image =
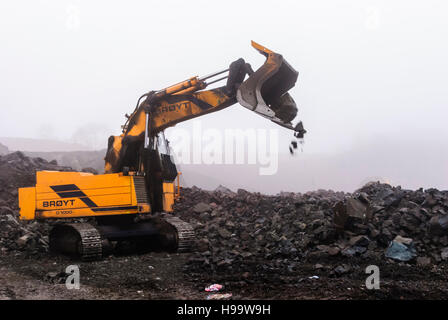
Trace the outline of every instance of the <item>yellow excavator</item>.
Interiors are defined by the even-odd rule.
[[[165,129],[187,120],[224,109],[238,102],[244,107],[282,126],[295,131],[296,137],[303,137],[305,131],[301,122],[294,127],[291,122],[296,116],[297,108],[293,99],[288,92],[295,84],[298,74],[280,55],[252,41],[252,46],[267,58],[265,63],[254,72],[251,66],[241,58],[231,63],[227,69],[202,77],[194,77],[159,91],[152,91],[141,96],[133,113],[127,116],[121,135],[110,137],[105,158],[105,174],[97,175],[81,172],[36,171],[36,186],[19,189],[20,218],[24,220],[59,219],[65,223],[56,223],[49,235],[49,246],[52,251],[80,256],[83,260],[98,260],[105,253],[120,246],[130,246],[134,248],[184,252],[190,250],[194,239],[194,233],[190,225],[173,214],[173,205],[177,197],[176,180],[178,172],[170,154],[164,134]],[[225,79],[226,85],[205,91],[207,86]],[[94,218],[92,222],[65,222],[69,219],[75,220],[81,218]]]

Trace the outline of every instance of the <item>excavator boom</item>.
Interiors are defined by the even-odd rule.
[[[120,172],[124,166],[138,170],[135,156],[140,145],[159,132],[178,123],[183,122],[210,113],[222,110],[238,102],[244,107],[286,128],[297,131],[302,135],[305,131],[302,126],[293,127],[291,121],[297,116],[297,108],[295,102],[288,92],[296,84],[298,73],[285,61],[282,56],[252,41],[252,45],[255,49],[266,57],[265,63],[254,72],[249,64],[242,59],[235,60],[227,69],[202,77],[193,77],[169,87],[158,91],[145,94],[139,100],[146,98],[142,103],[138,104],[135,110],[123,127],[123,133],[119,136],[110,136],[106,158],[105,169],[106,173]],[[227,78],[227,85],[209,90],[204,90],[209,85]],[[230,72],[225,76],[220,76],[227,71]],[[219,75],[220,79],[213,79]]]

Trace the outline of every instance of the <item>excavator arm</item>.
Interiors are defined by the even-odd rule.
[[[214,73],[204,77],[194,77],[159,91],[146,94],[139,99],[146,98],[143,102],[137,105],[135,110],[123,127],[123,133],[119,136],[110,136],[105,160],[105,173],[121,172],[124,166],[136,171],[141,170],[141,147],[149,145],[149,140],[163,130],[176,124],[185,121],[210,113],[222,110],[238,102],[243,106],[263,116],[284,127],[297,131],[303,135],[304,131],[301,123],[294,128],[291,123],[297,113],[297,108],[294,101],[287,91],[295,85],[298,74],[280,55],[252,41],[252,46],[268,58],[262,67],[254,72],[249,64],[241,58],[231,63],[228,69]],[[203,90],[209,85],[227,78],[227,82],[225,86],[209,90]],[[228,75],[223,77],[220,75],[228,71]],[[247,74],[249,79],[244,80]]]
[[[124,165],[136,168],[130,164],[125,160],[130,158],[137,148],[144,144],[145,138],[146,140],[167,128],[175,125],[178,123],[229,107],[237,102],[234,90],[228,90],[229,86],[225,86],[210,90],[189,93],[185,91],[195,87],[203,87],[207,84],[198,78],[193,78],[179,85],[182,90],[173,94],[166,93],[169,88],[163,91],[163,95],[151,92],[130,117],[128,122],[125,124],[123,132],[120,136],[114,136],[110,137],[105,167],[105,172],[108,173],[121,171]],[[191,83],[191,87],[187,88],[187,83]]]

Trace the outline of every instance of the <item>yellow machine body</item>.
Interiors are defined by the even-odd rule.
[[[52,218],[66,218],[87,217],[144,213],[150,213],[151,209],[147,199],[144,177],[119,173],[96,175],[80,172],[38,171],[36,175],[36,187],[20,188],[19,195],[20,219],[25,220]],[[164,211],[171,213],[175,195],[173,183],[163,183],[163,199]]]

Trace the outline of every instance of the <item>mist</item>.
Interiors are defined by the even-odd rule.
[[[132,1],[128,2],[100,1],[12,1],[0,3],[0,99],[0,137],[54,140],[85,146],[85,150],[99,150],[106,147],[108,135],[120,135],[125,113],[131,113],[139,96],[146,92],[163,88],[195,75],[203,75],[225,68],[240,56],[257,68],[265,61],[249,44],[252,39],[281,54],[300,73],[296,85],[290,92],[299,106],[297,121],[302,120],[307,131],[303,148],[294,157],[288,154],[292,133],[238,105],[200,118],[203,127],[222,131],[227,128],[279,130],[279,171],[271,176],[258,176],[257,166],[183,165],[186,183],[212,188],[221,182],[229,187],[269,193],[326,189],[352,191],[370,179],[382,179],[408,188],[431,187],[448,189],[447,114],[446,76],[448,70],[446,37],[448,33],[447,4],[442,1],[339,1],[321,0],[312,2],[286,1],[225,1],[218,5],[210,1]],[[187,121],[175,127],[192,130],[192,122]]]

